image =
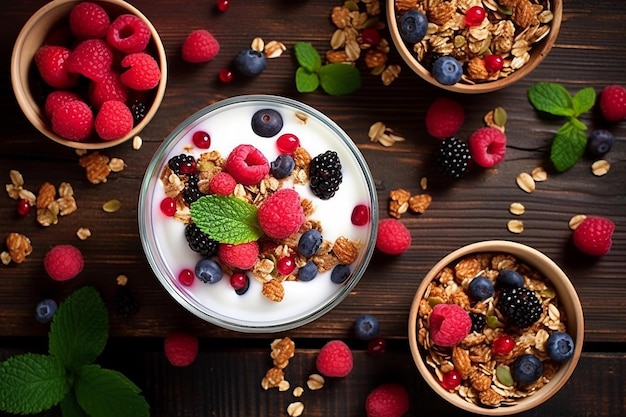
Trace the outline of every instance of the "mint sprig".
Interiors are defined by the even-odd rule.
[[[579,120],[580,116],[589,111],[594,106],[596,98],[595,90],[590,87],[579,90],[573,97],[567,89],[558,83],[540,82],[532,85],[528,92],[529,101],[537,110],[558,116],[566,117],[567,120],[556,133],[551,146],[550,158],[557,171],[563,172],[574,166],[583,156],[587,140],[585,133],[587,126]]]
[[[359,70],[352,65],[339,63],[329,63],[323,64],[320,56],[316,49],[310,43],[304,42],[296,42],[294,45],[294,53],[300,67],[296,70],[295,79],[297,90],[302,93],[314,92],[320,86],[327,94],[335,96],[350,94],[360,88],[361,84],[361,78]]]
[[[149,416],[149,406],[137,387],[121,373],[101,368],[93,363],[104,349],[108,336],[108,315],[106,307],[97,290],[92,287],[83,287],[70,295],[61,303],[52,320],[49,336],[49,351],[47,355],[30,353],[14,356],[0,363],[0,411],[16,414],[36,414],[60,404],[64,417],[117,417],[121,415],[130,415],[140,417]]]

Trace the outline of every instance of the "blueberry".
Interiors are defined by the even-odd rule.
[[[295,163],[293,157],[285,154],[280,154],[275,160],[270,163],[270,171],[273,176],[278,179],[282,179],[288,177],[291,173],[295,167]]]
[[[51,320],[57,309],[57,304],[54,300],[50,299],[44,299],[38,303],[35,309],[35,316],[36,320],[42,323],[47,323]]]
[[[595,156],[602,156],[610,151],[615,142],[615,138],[612,133],[606,130],[599,129],[591,132],[588,139],[587,146],[587,150],[590,155]]]
[[[370,340],[377,336],[379,332],[379,323],[377,319],[374,315],[370,314],[364,314],[357,317],[354,323],[354,330],[356,337],[362,340]]]
[[[573,355],[575,343],[574,342],[570,335],[564,332],[553,332],[549,337],[546,344],[546,347],[550,356],[550,358],[556,362],[563,362],[569,359]]]
[[[283,119],[280,113],[273,109],[262,109],[255,112],[251,120],[251,125],[254,132],[259,136],[269,138],[279,133],[283,126]]]
[[[262,52],[256,51],[252,49],[246,49],[239,52],[234,61],[234,67],[236,71],[245,76],[251,77],[259,74],[265,70],[267,63],[265,56]]]
[[[416,10],[409,10],[400,17],[399,22],[399,32],[402,39],[407,43],[414,44],[420,41],[426,34],[428,26],[428,20],[424,14]]]
[[[301,235],[298,244],[298,251],[302,256],[306,257],[310,257],[314,255],[319,249],[322,243],[323,238],[320,232],[316,229],[309,229]]]
[[[209,283],[213,284],[221,280],[223,275],[223,272],[220,265],[212,259],[204,258],[197,262],[195,269],[195,274],[201,281],[205,283]]]
[[[505,269],[500,271],[496,279],[496,283],[501,286],[506,287],[524,287],[525,283],[524,277],[518,272],[514,270]]]
[[[543,365],[540,359],[531,354],[524,354],[517,357],[511,366],[512,375],[515,381],[525,384],[531,383],[539,379],[543,372]]]
[[[332,269],[331,276],[331,280],[333,283],[340,284],[346,281],[349,276],[351,272],[350,270],[350,266],[346,264],[338,264]]]
[[[470,295],[473,299],[481,301],[493,296],[495,291],[493,283],[487,277],[481,276],[476,277],[470,282],[468,287]]]
[[[298,270],[298,279],[301,281],[311,281],[317,276],[318,272],[318,268],[316,264],[312,261],[308,261],[307,263]]]
[[[433,63],[432,70],[433,75],[438,82],[444,85],[453,85],[460,81],[463,71],[462,65],[455,58],[448,56],[442,56]]]

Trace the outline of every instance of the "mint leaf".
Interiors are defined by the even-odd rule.
[[[191,214],[193,222],[205,233],[213,239],[222,243],[233,244],[240,244],[257,240],[264,234],[257,222],[257,207],[234,196],[211,195],[202,197],[191,204]]]
[[[574,124],[567,122],[556,134],[551,147],[551,160],[555,167],[559,172],[563,172],[574,166],[580,159],[584,153],[587,141],[587,138],[582,130],[578,129]]]
[[[319,73],[321,87],[327,94],[336,96],[348,94],[353,92],[361,86],[361,78],[359,70],[352,65],[339,63],[331,63],[321,67]]]
[[[92,364],[81,367],[77,373],[74,385],[76,398],[81,408],[91,417],[118,417],[122,416],[149,417],[149,406],[144,397],[140,394],[141,390],[132,382],[119,372],[107,369]]]
[[[296,71],[295,79],[298,92],[303,93],[314,92],[319,86],[319,78],[317,74],[311,72],[304,67],[299,67]]]
[[[71,369],[75,369],[85,364],[91,363],[103,352],[108,336],[108,313],[105,305],[97,290],[88,286],[77,290],[66,298],[60,305],[52,320],[49,337],[49,353],[59,358],[61,362]]]
[[[575,112],[573,107],[572,98],[568,91],[562,86],[560,84],[544,82],[539,82],[530,87],[528,94],[529,101],[537,110],[560,116],[575,116]]]
[[[593,87],[589,87],[580,90],[574,95],[572,99],[573,107],[575,113],[574,116],[577,117],[586,112],[590,110],[594,106],[596,98],[596,93]]]
[[[293,47],[296,58],[299,64],[310,72],[317,73],[322,65],[320,56],[316,49],[312,45],[311,43],[301,42],[295,42]]]
[[[0,363],[0,410],[15,414],[34,414],[49,409],[60,402],[71,389],[63,363],[58,359],[52,356],[30,353],[12,357]]]
[[[76,399],[74,392],[73,391],[68,393],[60,403],[60,407],[63,417],[89,417],[89,415],[81,408]]]

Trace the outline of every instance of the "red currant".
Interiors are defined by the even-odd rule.
[[[225,11],[229,8],[230,4],[229,0],[217,0],[217,1],[216,5],[219,10],[223,12]]]
[[[206,149],[210,148],[211,143],[211,139],[209,134],[207,132],[203,131],[195,131],[192,137],[192,140],[195,146],[202,149]]]
[[[285,133],[278,137],[276,143],[278,150],[282,153],[291,155],[300,144],[299,138],[295,135],[290,133]]]
[[[490,73],[494,73],[500,70],[504,66],[504,61],[502,57],[493,53],[492,55],[487,55],[483,58],[483,62],[486,70]]]
[[[363,204],[359,204],[354,207],[351,216],[351,220],[352,224],[359,226],[366,225],[369,221],[369,207]]]
[[[235,273],[231,276],[230,281],[230,285],[231,285],[233,289],[238,290],[244,288],[247,284],[247,277],[244,273],[238,272],[240,273]]]
[[[229,83],[233,81],[234,77],[234,73],[228,68],[223,68],[219,71],[218,76],[221,82],[225,83]]]
[[[160,205],[160,209],[163,214],[170,217],[174,215],[176,212],[176,202],[173,198],[169,197],[165,197],[161,202]]]
[[[514,348],[516,344],[515,340],[510,335],[504,334],[494,340],[492,344],[492,351],[496,354],[505,355],[511,352]]]
[[[28,200],[24,199],[20,199],[17,203],[17,213],[21,216],[27,216],[31,209],[31,205]]]
[[[194,277],[194,272],[189,269],[183,269],[179,274],[178,279],[181,284],[185,286],[190,286],[193,284],[195,276]]]
[[[386,340],[381,337],[375,337],[368,342],[368,347],[367,349],[368,353],[373,354],[381,354],[385,353],[386,349]]]
[[[183,174],[190,174],[195,173],[197,165],[195,160],[190,160],[192,161],[187,161],[181,164],[180,169],[180,173]]]
[[[365,28],[361,33],[361,38],[364,44],[370,45],[371,46],[375,46],[379,44],[380,42],[380,34],[378,30],[372,27],[368,28]]]
[[[441,384],[445,389],[449,390],[453,390],[460,385],[462,378],[460,373],[457,369],[453,369],[443,374]]]
[[[283,275],[289,275],[295,268],[295,259],[291,256],[285,256],[279,259],[278,260],[276,266],[279,273]]]
[[[485,9],[479,6],[473,6],[467,10],[465,16],[466,24],[469,26],[475,26],[480,25],[483,21],[486,15]]]

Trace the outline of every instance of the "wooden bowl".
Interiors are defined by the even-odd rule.
[[[23,27],[15,42],[11,59],[11,79],[14,92],[19,105],[28,120],[43,134],[57,143],[73,148],[84,149],[102,149],[112,147],[122,143],[134,137],[149,123],[156,113],[164,96],[167,79],[167,63],[165,50],[157,31],[150,21],[140,11],[130,4],[121,0],[96,0],[108,13],[112,21],[115,17],[121,14],[133,14],[141,18],[151,31],[151,42],[148,46],[149,51],[156,59],[161,71],[161,79],[156,88],[150,92],[151,98],[151,103],[146,103],[148,107],[144,118],[125,136],[118,139],[107,141],[101,139],[94,133],[91,138],[84,141],[74,141],[63,138],[52,131],[49,119],[46,115],[43,107],[44,99],[41,86],[42,82],[39,78],[34,67],[34,56],[38,48],[43,44],[49,33],[67,17],[74,6],[82,2],[78,0],[52,0],[33,14]]]
[[[410,310],[408,331],[410,347],[414,361],[422,377],[435,392],[451,404],[459,408],[479,415],[494,416],[511,415],[529,410],[545,402],[560,390],[572,374],[579,360],[582,351],[584,334],[584,321],[582,307],[574,287],[563,271],[547,256],[535,249],[515,242],[494,240],[475,243],[457,249],[440,260],[426,275],[417,289]],[[443,387],[432,368],[427,362],[426,356],[427,350],[418,343],[420,303],[425,295],[430,283],[436,278],[441,270],[446,267],[453,267],[463,258],[480,253],[496,253],[512,255],[517,261],[540,273],[549,283],[556,294],[560,308],[566,315],[566,331],[573,339],[575,343],[573,355],[567,361],[560,363],[554,376],[544,385],[529,396],[519,399],[513,404],[488,407],[468,401],[456,391],[449,391]]]
[[[548,54],[557,39],[560,28],[562,18],[563,0],[549,0],[553,17],[549,23],[550,31],[543,39],[534,44],[529,52],[530,56],[529,60],[520,68],[513,71],[506,77],[492,80],[478,81],[472,81],[467,77],[466,64],[463,65],[465,73],[460,81],[452,85],[445,85],[438,82],[428,69],[417,59],[417,55],[413,50],[413,45],[409,45],[401,38],[398,26],[398,20],[401,14],[395,9],[396,0],[389,0],[386,6],[387,17],[390,34],[397,50],[408,66],[419,76],[431,84],[452,92],[470,94],[486,93],[502,89],[522,79],[536,68]]]

